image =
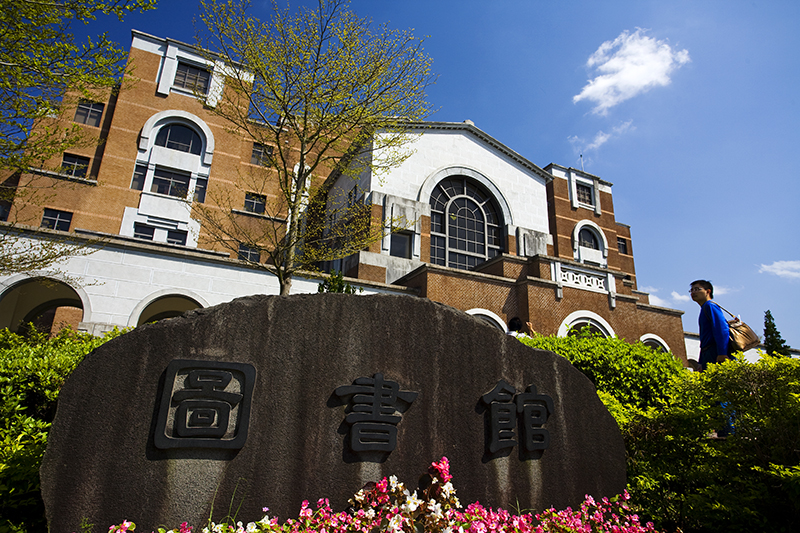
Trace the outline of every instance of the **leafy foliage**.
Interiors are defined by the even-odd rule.
[[[64,329],[52,339],[30,327],[31,333],[27,339],[6,330],[0,330],[0,449],[0,532],[17,531],[39,531],[45,529],[43,504],[41,500],[38,471],[45,450],[49,428],[55,415],[58,393],[65,380],[86,354],[110,339],[120,335],[120,331],[115,330],[100,338]]]
[[[374,221],[369,205],[342,198],[328,204],[329,190],[335,177],[344,174],[358,176],[368,168],[377,171],[395,166],[412,154],[408,146],[415,138],[405,132],[404,123],[422,120],[430,111],[424,93],[433,80],[429,59],[423,52],[421,42],[410,33],[381,28],[371,32],[368,20],[356,17],[345,0],[319,1],[314,8],[301,7],[295,12],[280,9],[274,1],[272,18],[264,22],[248,16],[248,0],[204,0],[201,18],[209,31],[201,47],[210,51],[209,60],[230,64],[221,97],[211,112],[225,120],[231,129],[262,146],[267,154],[262,168],[241,173],[238,187],[266,198],[267,204],[262,217],[244,217],[229,208],[237,208],[238,198],[210,196],[222,210],[206,205],[193,205],[194,215],[200,218],[209,240],[235,253],[242,244],[269,257],[267,263],[250,260],[254,265],[275,272],[283,294],[289,294],[292,276],[299,269],[313,269],[318,263],[345,257],[380,239],[389,230],[402,228],[414,221]]]
[[[583,333],[579,336],[562,338],[535,336],[521,341],[536,348],[549,349],[567,358],[595,383],[599,395],[619,424],[626,442],[629,491],[636,506],[660,529],[685,532],[796,531],[800,523],[800,360],[767,355],[754,364],[741,359],[710,365],[706,372],[696,373],[681,369],[671,355],[659,353],[641,345],[628,345],[616,338],[604,339]],[[728,437],[713,438],[728,431]]]
[[[630,344],[619,338],[605,338],[598,334],[590,334],[587,328],[578,335],[563,337],[536,335],[521,341],[534,348],[549,350],[566,358],[595,384],[596,388],[617,400],[623,406],[643,409],[661,406],[668,398],[671,385],[676,379],[683,375],[683,367],[672,354],[654,350],[640,343]]]
[[[770,310],[765,311],[764,328],[764,337],[763,337],[765,349],[768,354],[777,354],[785,356],[790,356],[790,348],[782,337],[776,326]]]
[[[0,273],[7,274],[44,268],[62,258],[88,250],[79,243],[60,243],[51,236],[40,241],[21,240],[17,225],[39,223],[17,213],[16,206],[25,204],[39,206],[52,194],[52,180],[28,173],[21,180],[21,175],[33,168],[43,168],[46,161],[71,148],[96,144],[99,139],[86,134],[82,126],[61,119],[80,99],[104,101],[117,83],[124,69],[123,62],[126,54],[103,35],[82,44],[76,42],[70,30],[71,23],[92,21],[98,13],[115,15],[121,19],[126,12],[151,9],[156,0],[61,0],[46,2],[31,0],[0,0],[0,181],[0,220],[7,222],[0,227]]]
[[[333,272],[318,285],[318,293],[334,293],[355,294],[363,291],[363,289],[354,287],[348,282],[344,280],[343,274],[339,271],[334,270]]]

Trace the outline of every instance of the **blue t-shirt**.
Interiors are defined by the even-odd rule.
[[[702,306],[698,321],[699,326],[700,344],[700,364],[704,367],[709,362],[716,362],[718,355],[727,354],[729,335],[729,326],[721,308],[710,300]]]

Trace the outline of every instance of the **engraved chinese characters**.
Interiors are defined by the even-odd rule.
[[[389,453],[395,449],[397,442],[397,425],[402,419],[398,414],[406,411],[419,394],[411,391],[401,391],[399,385],[393,381],[385,380],[381,373],[376,373],[372,378],[362,377],[356,379],[352,385],[337,387],[334,394],[344,402],[349,402],[345,422],[350,425],[350,447],[354,453],[367,452],[380,452]]]
[[[538,394],[534,385],[529,385],[524,393],[515,394],[517,389],[501,379],[492,390],[481,397],[481,402],[488,408],[487,413],[488,452],[495,454],[507,448],[513,448],[516,444],[514,429],[519,426],[521,433],[523,454],[541,453],[549,446],[550,438],[548,431],[542,427],[554,410],[553,400],[550,396]]]
[[[252,394],[255,380],[255,370],[252,365],[239,363],[183,360],[173,360],[167,367],[163,392],[154,437],[155,446],[162,449],[177,448],[208,448],[241,449],[246,443]]]

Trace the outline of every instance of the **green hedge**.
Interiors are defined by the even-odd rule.
[[[121,334],[117,329],[100,338],[87,334],[64,330],[53,338],[32,329],[27,339],[3,329],[0,336],[0,533],[15,531],[46,531],[43,504],[41,500],[38,471],[45,450],[49,428],[55,415],[58,393],[66,378],[89,352],[108,340]]]
[[[629,493],[645,519],[653,521],[658,529],[669,531],[698,532],[792,532],[800,530],[800,360],[765,355],[755,364],[741,359],[713,365],[704,374],[683,369],[672,355],[654,351],[639,343],[630,345],[619,339],[582,334],[574,337],[561,338],[536,336],[522,341],[531,346],[551,350],[567,358],[594,382],[600,397],[620,425],[626,443]],[[733,431],[726,438],[713,438],[729,428]]]

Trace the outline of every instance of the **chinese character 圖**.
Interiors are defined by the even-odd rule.
[[[538,394],[534,385],[528,385],[526,392],[516,393],[516,389],[505,381],[501,379],[492,390],[481,397],[481,402],[487,407],[488,418],[487,422],[489,435],[488,450],[492,454],[517,445],[515,429],[518,425],[521,433],[522,449],[528,453],[544,451],[549,445],[550,439],[548,431],[542,427],[554,410],[553,401],[550,396]]]
[[[249,422],[249,415],[253,388],[255,380],[255,370],[253,365],[238,363],[186,360],[173,360],[167,367],[163,392],[154,437],[154,445],[159,449],[182,448],[204,448],[241,449],[246,441]]]
[[[399,390],[400,386],[396,382],[385,380],[381,373],[375,373],[372,378],[360,377],[355,380],[352,385],[337,387],[333,393],[347,405],[345,421],[350,427],[350,447],[353,452],[380,452],[387,453],[395,450],[397,439],[397,425],[401,420],[400,414],[406,411],[418,396],[417,392]]]

